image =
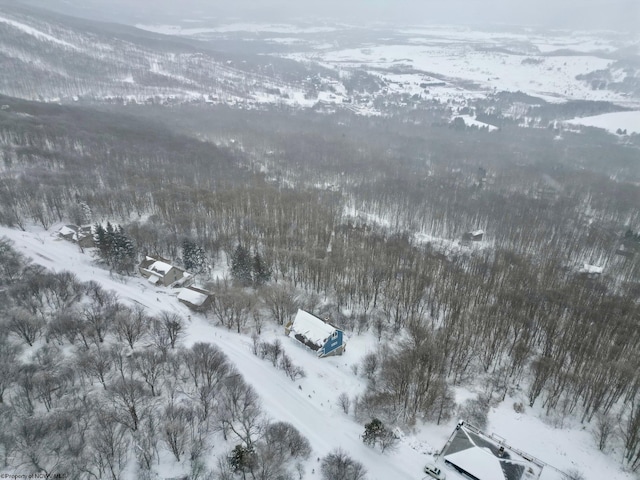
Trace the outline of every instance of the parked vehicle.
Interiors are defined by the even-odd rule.
[[[432,464],[427,464],[424,468],[424,473],[425,473],[438,480],[444,480],[447,478],[446,477],[445,473],[441,471],[441,469]]]

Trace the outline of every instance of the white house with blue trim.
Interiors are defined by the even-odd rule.
[[[306,311],[299,309],[294,320],[285,327],[285,334],[301,343],[310,349],[316,352],[318,357],[323,357],[335,355],[342,355],[346,348],[346,338],[342,330],[338,328]]]

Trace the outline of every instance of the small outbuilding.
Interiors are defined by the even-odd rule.
[[[330,324],[330,323],[306,311],[299,309],[294,320],[285,326],[285,334],[299,342],[315,352],[318,357],[323,357],[343,354],[346,348],[346,340],[343,331]]]
[[[193,310],[199,312],[203,312],[209,309],[213,298],[211,292],[194,286],[190,286],[182,288],[178,296],[178,300]]]

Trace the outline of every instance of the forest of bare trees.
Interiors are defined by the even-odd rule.
[[[625,231],[638,228],[638,188],[593,169],[584,169],[567,147],[556,165],[535,159],[559,153],[527,136],[549,137],[554,132],[524,133],[517,163],[510,163],[480,132],[457,132],[433,126],[437,133],[454,137],[476,153],[473,161],[461,152],[438,153],[439,143],[412,158],[399,149],[375,154],[377,145],[358,147],[347,138],[334,142],[330,125],[321,144],[315,136],[265,147],[261,140],[226,149],[168,132],[159,124],[107,112],[34,104],[5,99],[12,109],[0,112],[0,136],[3,146],[2,223],[19,229],[32,222],[46,228],[57,222],[118,222],[139,252],[179,258],[185,241],[197,246],[212,261],[245,245],[247,254],[260,253],[273,278],[259,289],[231,283],[212,285],[215,295],[211,313],[218,323],[238,332],[259,331],[266,311],[270,320],[282,325],[294,314],[300,292],[327,312],[338,325],[355,333],[401,334],[404,341],[368,356],[360,371],[370,381],[367,391],[353,403],[356,411],[374,412],[384,421],[400,425],[447,420],[456,409],[451,388],[479,375],[486,379],[485,393],[471,410],[477,412],[502,399],[518,384],[525,389],[529,405],[540,404],[551,417],[577,416],[606,436],[612,422],[619,423],[626,464],[637,470],[640,448],[637,434],[640,391],[638,355],[638,258],[615,255]],[[110,418],[96,417],[106,438],[93,439],[100,450],[117,443],[123,449],[100,459],[95,471],[121,468],[131,442],[141,446],[139,464],[150,463],[161,437],[176,456],[189,455],[196,463],[207,442],[207,431],[217,429],[248,447],[260,438],[264,423],[258,410],[238,412],[218,387],[224,386],[249,409],[251,391],[222,359],[224,370],[219,379],[198,365],[216,352],[180,349],[180,318],[148,318],[143,311],[127,308],[97,285],[81,285],[69,274],[49,274],[34,266],[20,264],[5,243],[4,276],[13,286],[3,294],[11,298],[3,309],[7,333],[3,355],[13,358],[42,336],[49,340],[40,364],[8,370],[3,385],[5,408],[19,409],[28,420],[40,404],[48,412],[72,400],[73,409],[96,409],[91,400],[72,397],[79,385],[94,384],[107,391]],[[20,461],[53,472],[75,446],[39,442]],[[483,227],[490,248],[460,247],[458,241],[465,230]],[[32,435],[31,428],[58,430],[63,420],[57,416],[11,430]],[[126,357],[106,341],[108,337],[135,350],[143,339],[157,347]],[[164,397],[186,378],[179,372],[189,372],[188,400]],[[581,263],[608,264],[606,272],[597,276],[577,272]],[[6,437],[5,459],[18,443],[30,439]],[[69,359],[60,353],[65,344],[78,351]],[[88,424],[83,432],[69,432],[69,440],[93,430]],[[357,169],[365,160],[377,168]],[[159,411],[171,425],[159,425]]]
[[[303,468],[299,463],[310,455],[309,443],[291,424],[271,421],[262,410],[256,393],[217,347],[209,343],[196,343],[187,349],[180,344],[185,319],[167,312],[151,318],[141,309],[127,307],[96,283],[81,283],[70,272],[50,273],[30,264],[17,253],[6,240],[0,242],[0,285],[9,285],[1,294],[0,357],[4,366],[0,375],[0,402],[2,429],[0,444],[3,467],[12,466],[22,471],[82,478],[122,478],[124,468],[133,462],[138,466],[137,478],[150,478],[161,447],[169,450],[178,461],[187,459],[191,478],[224,478],[224,472],[240,468],[252,473],[252,478],[286,478]],[[205,461],[213,445],[213,440],[220,432],[230,445],[244,445],[252,450],[246,464],[233,466],[232,454],[220,456],[219,473],[209,470]],[[20,361],[21,353],[40,339],[45,340],[29,361]]]

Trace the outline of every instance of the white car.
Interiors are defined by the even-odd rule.
[[[427,464],[424,468],[424,473],[425,473],[438,480],[444,480],[447,478],[446,477],[445,473],[441,471],[441,469],[432,464]]]

